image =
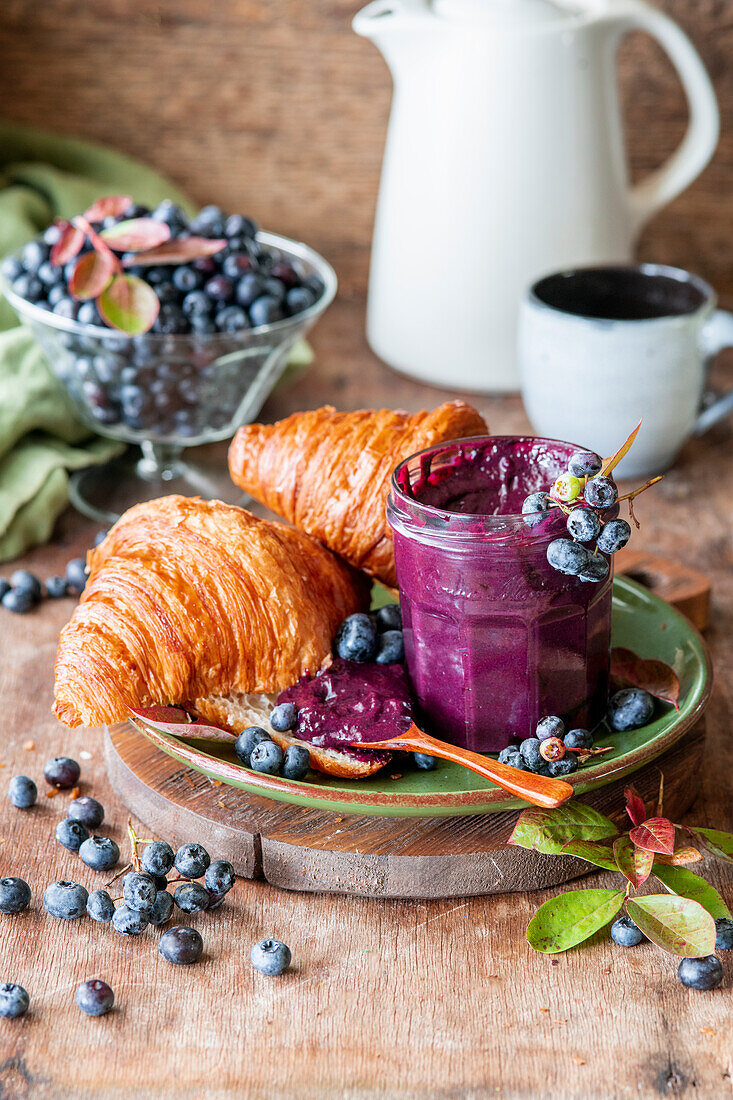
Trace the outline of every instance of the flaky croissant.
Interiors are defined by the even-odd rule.
[[[482,416],[471,406],[457,400],[414,415],[388,410],[341,413],[330,407],[295,414],[272,425],[247,425],[238,430],[229,449],[229,469],[234,482],[252,497],[315,538],[356,567],[394,588],[396,581],[392,540],[385,513],[391,475],[399,461],[435,443],[488,432]]]
[[[300,676],[316,670],[330,650],[333,636],[342,618],[368,605],[368,582],[307,535],[219,502],[171,496],[132,507],[116,524],[102,544],[89,555],[90,576],[77,609],[60,636],[55,671],[55,713],[67,726],[100,725],[125,719],[125,705],[183,704],[198,697],[236,692],[277,692],[296,682]]]

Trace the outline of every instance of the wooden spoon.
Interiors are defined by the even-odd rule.
[[[423,732],[413,723],[405,734],[377,742],[354,742],[351,747],[358,749],[377,749],[418,752],[445,759],[460,764],[493,782],[506,791],[542,808],[554,808],[560,806],[572,797],[574,790],[572,785],[564,781],[522,771],[483,755],[439,740]]]

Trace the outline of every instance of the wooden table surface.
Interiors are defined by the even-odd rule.
[[[390,901],[285,893],[259,882],[238,882],[221,911],[192,918],[205,939],[205,958],[195,967],[172,967],[157,956],[157,932],[128,941],[92,921],[60,922],[43,913],[40,898],[47,883],[69,877],[95,889],[104,881],[55,843],[52,830],[65,811],[66,793],[47,800],[41,778],[44,760],[61,752],[81,760],[83,789],[106,805],[105,831],[122,843],[126,813],[112,794],[104,773],[100,732],[64,730],[50,714],[55,636],[70,611],[70,602],[46,602],[29,617],[0,616],[0,685],[4,732],[0,753],[0,788],[17,772],[39,781],[40,805],[23,814],[0,797],[0,873],[26,877],[34,891],[31,907],[24,915],[0,917],[0,979],[23,983],[31,995],[31,1012],[23,1021],[0,1021],[0,1098],[73,1097],[339,1097],[614,1097],[723,1096],[731,1094],[731,994],[733,959],[726,960],[726,989],[696,994],[678,985],[673,961],[648,944],[625,953],[600,935],[591,947],[552,957],[534,953],[525,942],[525,924],[548,893],[438,902]],[[690,820],[731,829],[733,650],[732,435],[730,422],[686,448],[677,467],[638,507],[643,526],[635,544],[705,570],[714,580],[710,641],[718,679],[709,714],[708,767]],[[340,300],[313,336],[318,361],[308,374],[270,400],[264,415],[269,418],[329,401],[343,408],[382,403],[414,409],[440,400],[441,394],[400,378],[378,363],[363,344],[363,302]],[[23,563],[47,576],[87,547],[95,528],[68,512],[53,544],[29,554]],[[294,968],[280,980],[265,978],[251,969],[248,952],[255,941],[274,933],[292,946]],[[72,1000],[77,983],[94,976],[108,980],[117,994],[115,1012],[97,1021],[82,1016]],[[527,427],[517,397],[477,400],[497,433]],[[706,863],[703,870],[733,904],[731,869]],[[611,876],[597,873],[586,882],[601,885]],[[718,369],[731,380],[729,363]]]

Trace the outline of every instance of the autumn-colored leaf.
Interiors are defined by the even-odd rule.
[[[573,840],[601,840],[618,835],[618,829],[611,820],[583,803],[574,801],[550,810],[531,808],[521,813],[513,832],[507,843],[543,853],[557,855],[563,853],[564,845]]]
[[[614,455],[605,460],[598,476],[609,476],[622,459],[628,452],[636,439],[642,424],[641,420],[626,440]]]
[[[718,830],[706,828],[685,826],[688,830],[703,846],[710,855],[725,862],[733,862],[733,834]]]
[[[702,861],[702,857],[698,849],[688,846],[680,846],[675,848],[674,852],[670,855],[655,854],[655,864],[662,864],[675,867],[686,865],[690,863]]]
[[[636,888],[642,885],[647,879],[651,872],[655,854],[635,846],[628,835],[620,836],[614,843],[613,849],[616,865],[627,880]]]
[[[620,685],[642,688],[655,697],[672,704],[679,710],[680,682],[678,676],[670,666],[660,660],[642,658],[630,650],[623,647],[614,647],[611,651],[611,663],[610,672],[612,679]]]
[[[647,818],[643,823],[630,831],[629,836],[634,845],[650,853],[673,854],[675,843],[675,827],[668,819],[661,817]]]
[[[627,900],[627,912],[646,937],[663,949],[679,957],[702,957],[713,954],[716,932],[714,920],[704,907],[696,901],[682,896],[666,894],[644,896]]]
[[[69,284],[69,290],[72,296],[79,300],[86,300],[94,298],[101,294],[109,284],[115,273],[115,265],[107,254],[93,250],[86,253],[79,258],[74,268]]]
[[[609,922],[623,906],[624,891],[605,889],[588,889],[567,892],[550,899],[541,906],[528,925],[526,938],[532,947],[546,954],[564,951],[584,941]]]
[[[235,736],[229,732],[207,724],[188,720],[187,712],[181,708],[159,705],[146,708],[128,708],[133,720],[142,726],[146,726],[157,732],[181,738],[231,743]]]
[[[149,217],[143,217],[121,221],[100,233],[101,238],[114,250],[118,252],[135,252],[154,248],[169,240],[171,231],[169,226],[165,223]]]
[[[116,195],[100,198],[84,212],[84,217],[90,222],[101,222],[107,217],[118,217],[124,214],[133,204],[132,197],[125,195]]]
[[[653,869],[654,876],[673,894],[692,899],[702,905],[715,920],[722,917],[730,918],[731,913],[717,890],[701,877],[684,868],[659,865],[660,857],[656,857]]]
[[[609,846],[585,840],[573,840],[564,845],[561,853],[577,857],[604,869],[614,871],[618,869],[613,855],[613,851]]]
[[[109,325],[131,335],[139,335],[150,330],[158,315],[160,308],[160,302],[153,288],[143,280],[135,276],[127,275],[116,275],[97,300],[97,306],[102,317]]]
[[[186,263],[192,260],[214,255],[227,245],[227,241],[223,239],[211,239],[196,237],[171,240],[147,251],[138,253],[126,262],[127,266],[147,266],[152,265]]]
[[[629,817],[634,825],[641,825],[647,816],[645,803],[633,785],[631,785],[624,790],[624,795],[626,799],[626,809]]]
[[[83,231],[64,219],[63,221],[58,223],[61,233],[59,240],[53,245],[50,255],[50,262],[54,265],[64,265],[77,255],[83,246],[85,237]]]

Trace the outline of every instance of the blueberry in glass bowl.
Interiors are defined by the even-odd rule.
[[[74,268],[92,250],[86,241],[78,256],[65,264],[51,262],[52,250],[62,231],[55,225],[2,262],[0,284],[8,301],[35,336],[77,417],[99,435],[139,446],[143,453],[84,470],[72,476],[71,499],[78,509],[100,522],[112,522],[133,503],[169,493],[242,500],[221,465],[207,468],[184,457],[184,449],[230,438],[239,426],[253,420],[285,371],[294,343],[305,334],[333,300],[337,284],[334,271],[324,259],[305,244],[258,230],[250,219],[207,206],[190,222],[173,203],[162,203],[153,212],[140,207],[89,225],[93,240],[129,217],[167,223],[172,238],[163,248],[184,248],[191,238],[221,245],[214,254],[178,262],[151,263],[134,251],[117,257],[121,270],[152,287],[160,305],[151,330],[133,335],[105,323],[101,298],[80,300],[72,295]]]

